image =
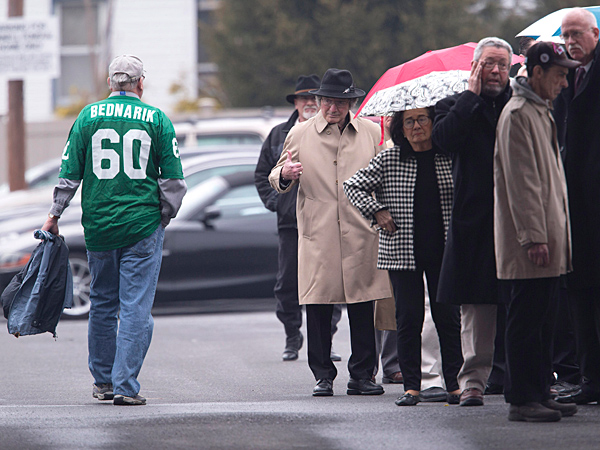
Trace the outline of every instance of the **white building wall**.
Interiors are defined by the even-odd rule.
[[[52,92],[52,79],[40,76],[29,76],[24,83],[24,112],[26,122],[36,122],[49,120],[53,118]],[[46,17],[50,14],[52,6],[52,0],[24,0],[24,16],[32,18],[37,17]],[[8,112],[8,81],[4,78],[0,76],[0,115],[6,116]],[[8,17],[8,0],[0,0],[0,19],[4,19]]]
[[[197,0],[113,0],[112,20],[109,47],[109,60],[120,54],[134,54],[143,60],[146,73],[144,101],[162,109],[168,114],[172,114],[178,98],[168,92],[174,83],[185,83],[190,98],[195,98],[197,91]],[[30,77],[24,82],[25,108],[25,122],[40,122],[54,119],[52,80],[44,77]],[[48,16],[52,10],[52,0],[24,0],[24,15],[30,17]],[[7,113],[8,82],[0,77],[0,115],[4,117]],[[0,19],[8,16],[8,0],[0,0]]]
[[[144,0],[113,0],[112,38],[110,48],[110,58],[122,54],[134,54],[143,61],[146,72],[144,101],[163,110],[168,114],[172,113],[177,99],[168,91],[174,83],[184,83],[187,87],[188,94],[195,98],[197,91],[197,0]]]

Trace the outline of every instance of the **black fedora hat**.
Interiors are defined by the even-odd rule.
[[[329,68],[324,75],[319,89],[317,90],[310,91],[310,94],[334,98],[348,99],[361,97],[365,95],[365,91],[354,87],[352,75],[348,70],[339,70],[341,69]]]
[[[296,88],[294,94],[290,94],[286,96],[286,100],[290,103],[294,104],[294,99],[298,96],[311,96],[315,95],[308,92],[312,90],[318,89],[320,85],[320,79],[316,74],[312,74],[308,76],[299,76],[296,84]]]

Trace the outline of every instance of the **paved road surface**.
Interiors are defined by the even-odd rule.
[[[148,405],[140,407],[114,407],[112,403],[95,401],[91,395],[92,379],[87,370],[86,323],[82,321],[64,321],[59,324],[57,341],[48,334],[15,339],[6,332],[6,321],[0,320],[0,449],[189,449],[445,449],[598,449],[600,406],[583,406],[577,415],[553,424],[532,424],[507,422],[507,408],[501,396],[487,396],[485,406],[466,408],[438,403],[399,408],[393,402],[402,392],[402,385],[386,386],[384,396],[368,397],[346,396],[344,387],[348,377],[346,366],[349,347],[347,317],[343,317],[333,345],[345,360],[337,365],[339,373],[334,385],[335,397],[314,399],[310,395],[314,382],[307,365],[305,347],[297,362],[281,362],[283,331],[272,312],[157,317],[154,339],[140,377],[143,395],[148,398]]]

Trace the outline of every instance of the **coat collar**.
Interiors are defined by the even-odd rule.
[[[327,127],[332,126],[337,127],[337,124],[330,125],[325,119],[323,115],[320,110],[315,117],[315,122],[316,128],[318,133],[322,133]],[[358,119],[354,117],[354,113],[351,111],[348,112],[350,119],[346,127],[352,127],[358,133],[358,128],[357,123]]]

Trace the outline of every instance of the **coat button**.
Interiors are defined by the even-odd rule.
[[[330,135],[331,133],[330,129],[329,131],[328,129],[326,132],[327,135]]]
[[[337,160],[334,160],[333,163],[335,165],[337,165]]]
[[[336,185],[338,185],[338,180],[336,180]]]

